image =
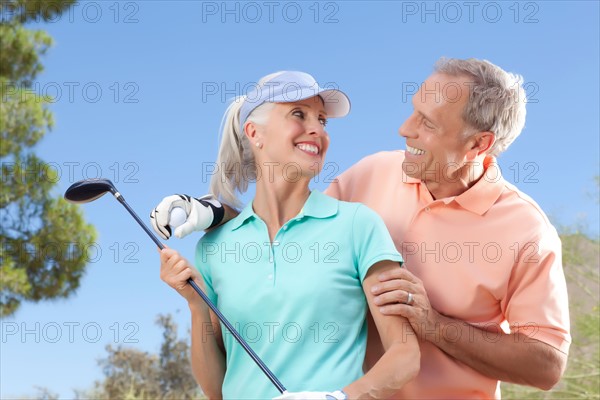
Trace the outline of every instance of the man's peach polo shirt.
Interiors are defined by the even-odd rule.
[[[404,151],[379,152],[365,158],[342,174],[329,186],[326,193],[341,200],[363,203],[377,212],[384,220],[397,248],[405,259],[405,266],[423,281],[433,308],[445,315],[485,329],[497,324],[509,325],[512,332],[518,331],[532,338],[546,343],[566,353],[570,344],[568,302],[561,257],[561,243],[556,231],[538,205],[530,198],[502,178],[500,169],[492,156],[486,159],[484,176],[468,190],[459,196],[434,200],[423,182],[409,177],[402,170]],[[421,342],[421,369],[417,378],[398,393],[398,398],[480,398],[500,398],[499,382],[482,375],[475,370],[447,355],[430,342]],[[456,338],[460,331],[450,325],[440,333],[450,340]],[[496,334],[489,332],[488,341],[498,340]],[[442,179],[445,170],[432,171]],[[434,341],[436,333],[431,333]]]

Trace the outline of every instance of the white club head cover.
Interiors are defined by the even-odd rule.
[[[332,392],[285,392],[279,396],[274,398],[273,400],[346,400],[347,398],[346,394],[342,391],[338,391]]]

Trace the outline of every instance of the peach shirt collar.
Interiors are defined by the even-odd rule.
[[[501,195],[504,189],[504,181],[502,177],[500,168],[497,163],[496,158],[492,156],[487,156],[484,161],[484,174],[475,185],[460,195],[442,199],[438,199],[447,204],[454,201],[463,208],[478,215],[482,215],[486,213]],[[403,172],[404,182],[411,184],[420,183],[425,184],[420,180],[408,176]]]

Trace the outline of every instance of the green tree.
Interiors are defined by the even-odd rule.
[[[43,68],[40,60],[52,43],[50,36],[42,30],[32,30],[25,27],[25,23],[51,21],[72,5],[74,0],[33,1],[29,0],[0,0],[0,87],[1,91],[0,116],[0,151],[1,173],[0,206],[0,316],[12,315],[24,300],[36,301],[66,297],[78,287],[87,262],[86,246],[95,240],[96,234],[92,226],[85,223],[83,216],[78,207],[67,203],[62,197],[53,197],[51,193],[58,180],[55,172],[34,153],[33,148],[53,125],[53,118],[48,106],[51,99],[39,95],[32,90],[33,83]]]
[[[202,399],[199,387],[193,377],[189,357],[190,348],[188,342],[177,338],[177,326],[170,315],[165,316],[159,315],[156,323],[163,328],[163,340],[159,354],[152,354],[132,348],[127,348],[107,346],[108,356],[99,361],[104,373],[104,380],[96,382],[94,390],[87,393],[78,393],[78,398],[113,399],[127,399],[131,400],[146,399],[174,400],[195,399]]]

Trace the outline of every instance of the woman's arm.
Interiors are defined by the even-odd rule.
[[[190,309],[192,318],[191,341],[191,362],[193,375],[201,387],[205,395],[210,399],[222,399],[222,386],[226,369],[224,348],[221,335],[220,326],[218,319],[208,308],[205,304],[194,305],[190,304]],[[207,318],[206,314],[210,314]]]
[[[372,266],[363,282],[363,287],[372,317],[380,336],[385,351],[383,355],[363,377],[344,388],[344,390],[350,399],[375,399],[390,398],[409,381],[418,374],[420,363],[420,354],[418,342],[415,333],[407,320],[403,317],[382,315],[378,306],[374,304],[374,296],[371,292],[371,287],[378,283],[377,276],[382,272],[398,268],[398,262],[382,261]]]
[[[210,399],[222,399],[222,386],[226,369],[224,348],[222,340],[219,321],[202,300],[186,281],[191,277],[204,291],[204,282],[198,271],[176,251],[170,248],[166,248],[160,252],[161,266],[160,277],[187,300],[190,309],[192,322],[191,339],[191,361],[193,374],[206,396]]]

